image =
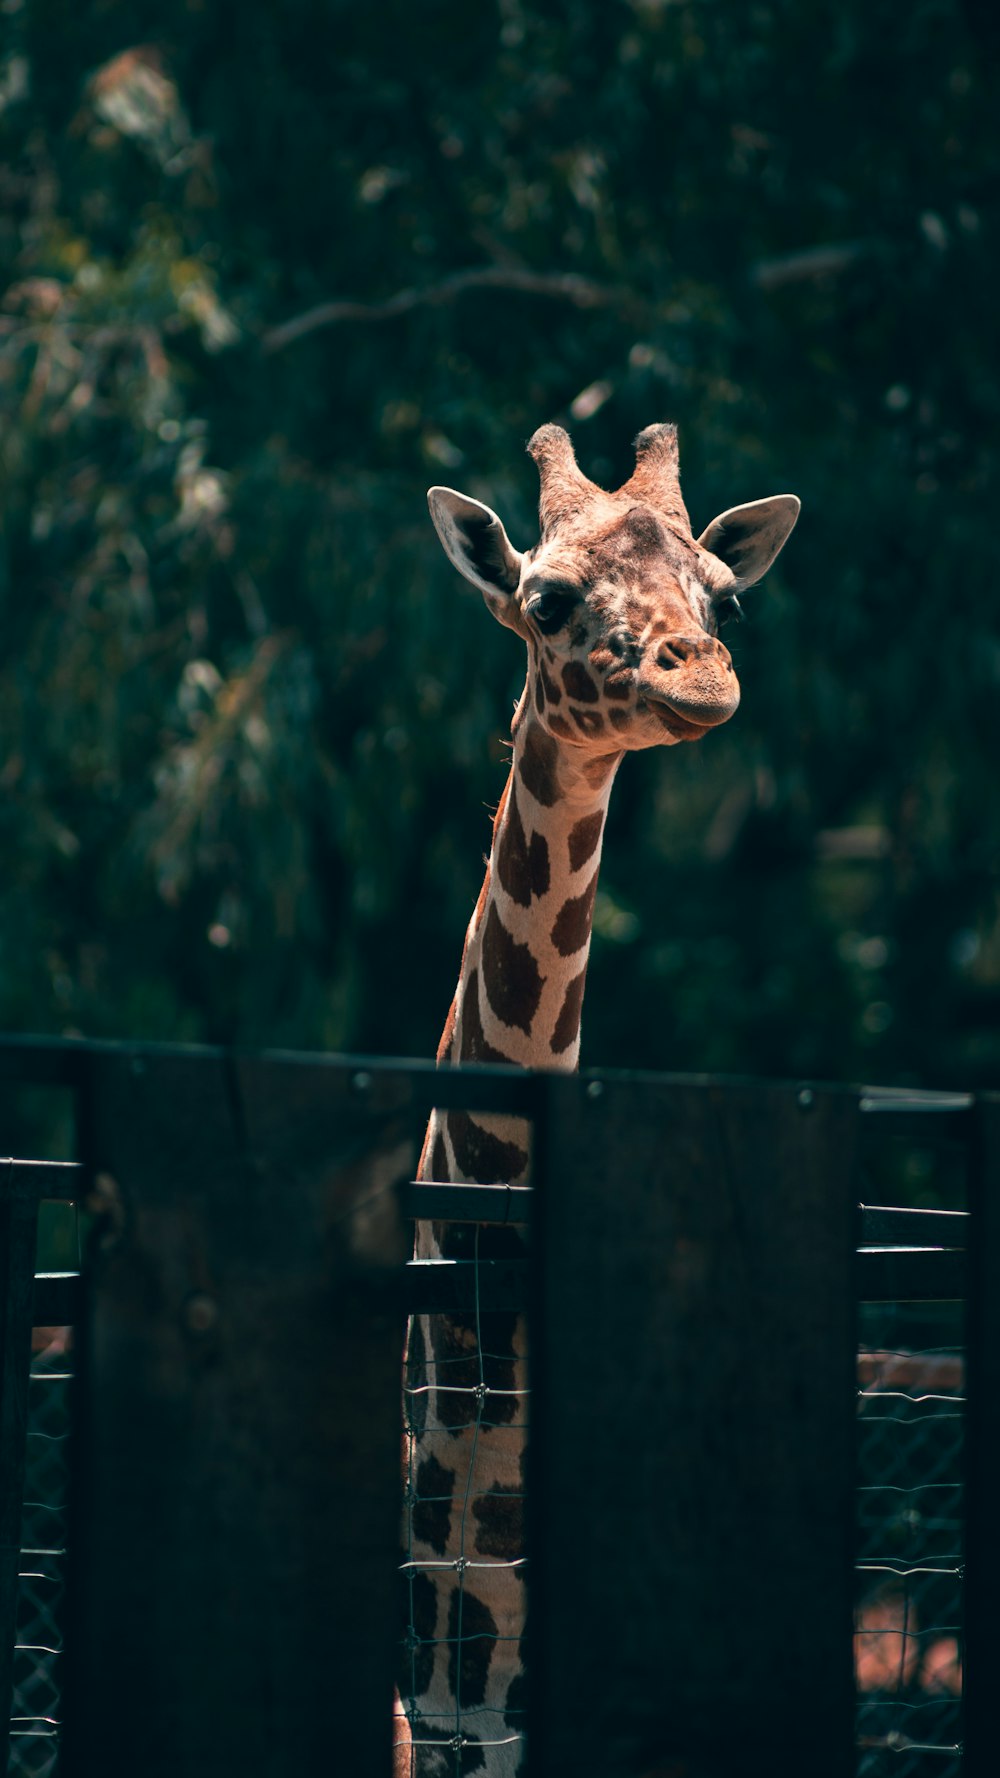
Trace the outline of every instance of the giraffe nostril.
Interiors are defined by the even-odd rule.
[[[682,662],[669,644],[663,644],[658,648],[656,656],[657,664],[665,670],[671,670],[679,668]]]

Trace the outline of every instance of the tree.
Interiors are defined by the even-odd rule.
[[[428,481],[452,480],[500,509],[516,541],[533,538],[535,488],[521,445],[544,418],[569,424],[588,474],[623,479],[633,433],[656,417],[680,420],[686,495],[696,523],[724,505],[790,487],[804,498],[803,522],[735,644],[745,701],[734,723],[702,746],[626,763],[614,800],[585,1019],[585,1059],[653,1066],[974,1084],[996,1080],[1000,989],[995,712],[1000,640],[988,553],[1000,394],[993,335],[997,173],[994,70],[951,0],[834,5],[632,4],[359,9],[300,0],[119,9],[33,0],[14,13],[3,82],[3,633],[0,703],[6,858],[0,927],[4,1027],[430,1054],[445,1011],[488,831],[483,806],[503,785],[503,736],[521,662],[440,559],[422,503]]]

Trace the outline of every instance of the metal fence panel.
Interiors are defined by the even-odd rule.
[[[35,1244],[38,1201],[10,1163],[0,1163],[0,1631],[0,1733],[0,1770],[5,1770],[13,1677],[13,1637],[9,1632],[15,1618],[19,1589],[22,1507]]]
[[[56,1768],[62,1712],[63,1666],[63,1600],[66,1557],[67,1452],[73,1356],[69,1326],[51,1326],[35,1330],[28,1398],[22,1543],[15,1637],[14,1674],[8,1778],[50,1778]]]
[[[712,1778],[787,1770],[839,1778],[852,1767],[851,1579],[854,1424],[854,1209],[852,1183],[858,1100],[848,1091],[797,1092],[779,1086],[572,1079],[552,1083],[544,1184],[534,1210],[536,1281],[533,1328],[536,1392],[529,1498],[532,1530],[531,1771],[603,1778],[676,1771]]]
[[[394,1184],[414,1168],[412,1097],[405,1077],[359,1078],[356,1068],[181,1054],[96,1054],[86,1099],[86,1152],[102,1214],[85,1282],[73,1487],[64,1778],[219,1778],[336,1771],[358,1778],[386,1778],[397,1611],[396,1559],[400,1484],[398,1276],[406,1245]]]
[[[970,1241],[967,1328],[969,1383],[966,1525],[964,1708],[966,1778],[982,1778],[997,1771],[996,1678],[1000,1669],[1000,1540],[997,1535],[996,1486],[1000,1471],[1000,1095],[983,1095],[978,1103],[976,1141],[970,1177],[970,1218],[974,1234]]]

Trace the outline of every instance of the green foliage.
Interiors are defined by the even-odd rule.
[[[998,439],[996,45],[985,13],[947,1],[728,5],[698,0],[361,8],[303,0],[174,0],[172,7],[6,0],[7,56],[0,70],[2,510],[0,1021],[6,1028],[430,1053],[446,1009],[504,768],[500,743],[521,678],[520,644],[496,627],[442,558],[424,512],[425,485],[443,479],[491,501],[520,543],[532,538],[536,486],[522,443],[543,419],[570,424],[584,468],[600,480],[625,479],[633,433],[653,419],[679,419],[686,495],[697,527],[726,505],[791,487],[805,502],[801,524],[736,640],[745,701],[734,723],[701,746],[625,762],[613,802],[585,1022],[585,1059],[656,1067],[975,1083],[995,1081],[1000,1055],[997,718],[1000,630],[989,549]],[[297,332],[285,325],[330,302],[348,306]]]

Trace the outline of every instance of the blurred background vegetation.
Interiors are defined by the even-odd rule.
[[[443,480],[492,503],[520,546],[535,540],[536,477],[522,445],[544,419],[569,425],[586,472],[614,484],[629,474],[633,434],[655,418],[680,422],[685,492],[696,530],[726,505],[792,488],[805,502],[799,528],[733,641],[745,697],[736,721],[702,745],[626,760],[613,800],[584,1024],[585,1062],[958,1085],[996,1084],[1000,1054],[1000,780],[997,769],[1000,614],[992,555],[997,487],[998,26],[980,1],[578,0],[346,4],[341,0],[3,0],[0,76],[0,398],[2,402],[0,1027],[12,1030],[431,1054],[446,1011],[504,773],[501,739],[523,677],[523,653],[446,563],[425,514],[425,486]]]

